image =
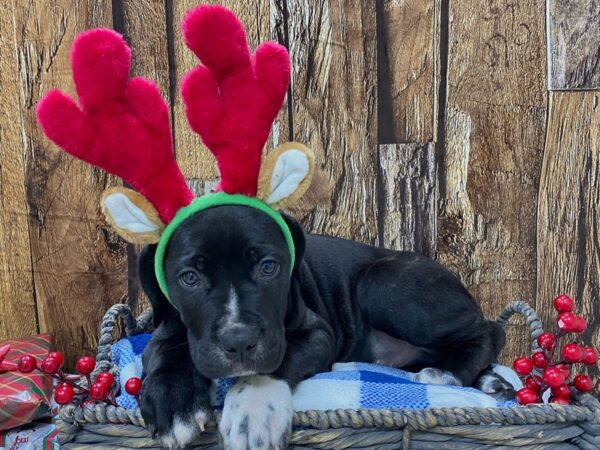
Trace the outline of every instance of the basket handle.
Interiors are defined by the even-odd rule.
[[[515,314],[519,314],[524,317],[526,322],[529,327],[531,335],[531,348],[533,352],[541,350],[537,343],[537,337],[543,333],[542,324],[536,312],[527,302],[521,301],[514,301],[509,304],[501,311],[496,320],[499,324],[505,327],[510,318]]]
[[[116,304],[109,308],[103,317],[100,327],[100,331],[96,361],[96,366],[93,373],[94,376],[103,371],[117,372],[112,362],[111,346],[114,341],[113,332],[119,318],[121,318],[125,326],[125,331],[128,336],[152,330],[152,312],[151,308],[146,309],[136,320],[133,315],[130,306],[126,304]]]

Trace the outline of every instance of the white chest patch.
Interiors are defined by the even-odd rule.
[[[219,430],[224,442],[224,447],[233,450],[254,450],[274,448],[286,449],[286,442],[291,430],[291,423],[293,414],[291,390],[286,382],[261,375],[256,375],[242,379],[228,391],[224,403],[223,415],[219,424]]]

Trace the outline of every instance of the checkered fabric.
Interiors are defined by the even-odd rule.
[[[36,370],[28,375],[17,372],[10,372],[0,373],[0,431],[9,429],[26,424],[43,417],[49,417],[52,392],[52,379]],[[52,337],[49,333],[35,336],[1,342],[0,345],[10,344],[11,348],[4,360],[17,363],[21,356],[28,354],[34,356],[39,362],[48,354],[52,345]]]

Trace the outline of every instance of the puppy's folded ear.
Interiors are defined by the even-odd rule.
[[[295,257],[294,273],[298,270],[300,264],[304,254],[305,248],[305,237],[304,232],[300,223],[296,219],[289,215],[281,211],[281,215],[288,226],[291,232],[294,243],[296,256]]]
[[[164,321],[169,317],[178,316],[177,312],[162,292],[157,281],[154,268],[154,261],[156,245],[148,245],[142,251],[139,258],[138,265],[141,286],[148,297],[152,306],[153,312],[154,327],[155,329]]]

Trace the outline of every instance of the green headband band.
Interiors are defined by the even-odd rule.
[[[291,232],[287,224],[279,212],[275,210],[262,201],[257,198],[238,194],[229,194],[222,192],[206,194],[196,198],[187,206],[180,209],[166,227],[160,237],[155,255],[155,272],[158,283],[161,290],[168,300],[172,303],[167,288],[164,270],[164,260],[167,247],[172,235],[181,223],[193,215],[199,212],[213,207],[225,205],[237,205],[251,207],[263,212],[274,220],[281,230],[289,250],[291,261],[291,268],[293,268],[295,260],[295,248]]]

